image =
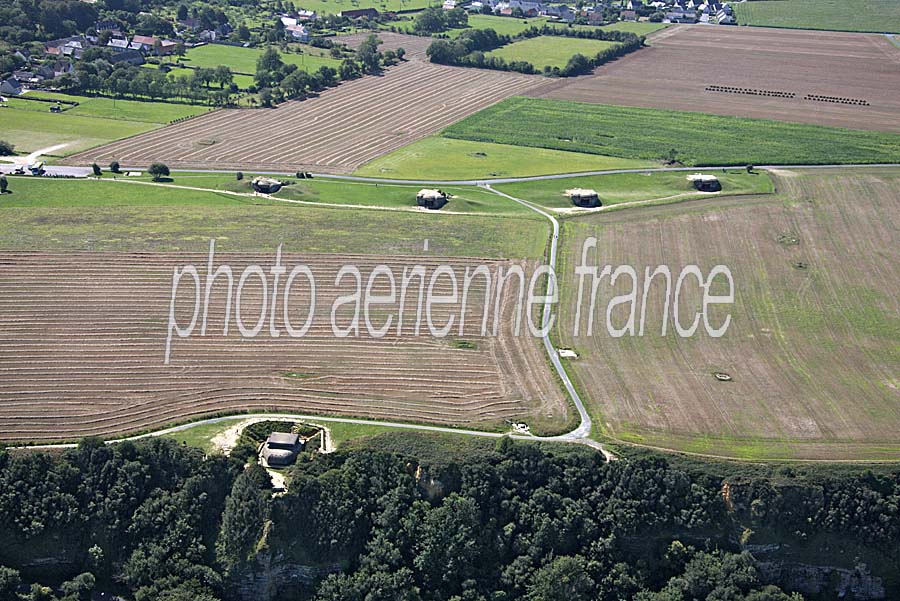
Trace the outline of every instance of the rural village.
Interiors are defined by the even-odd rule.
[[[0,601],[872,601],[900,599],[900,5],[891,0],[577,0],[0,0]]]

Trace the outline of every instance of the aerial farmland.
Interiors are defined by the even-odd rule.
[[[348,601],[401,599],[408,601],[764,601],[889,601],[900,596],[900,45],[895,4],[881,0],[702,0],[535,2],[528,0],[322,0],[282,2],[0,0],[0,525],[0,601]]]

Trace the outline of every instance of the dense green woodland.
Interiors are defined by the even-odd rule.
[[[900,472],[740,466],[733,464],[673,464],[657,456],[631,457],[606,465],[599,454],[587,449],[522,443],[438,441],[425,435],[386,434],[333,455],[304,454],[293,469],[288,493],[273,498],[268,475],[260,466],[242,467],[242,459],[203,455],[199,450],[158,439],[107,446],[91,439],[62,454],[0,452],[0,564],[0,599],[88,599],[92,590],[114,592],[142,601],[235,599],[248,572],[261,570],[262,558],[332,569],[308,586],[294,584],[279,591],[279,598],[331,600],[638,600],[653,601],[689,599],[767,601],[801,599],[764,580],[756,559],[740,549],[744,541],[782,542],[794,549],[826,548],[832,561],[844,552],[867,553],[873,575],[896,575],[900,553]],[[900,596],[896,577],[887,581],[889,599]]]

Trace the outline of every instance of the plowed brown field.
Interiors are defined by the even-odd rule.
[[[859,129],[900,132],[900,49],[881,35],[754,28],[693,26],[675,26],[652,37],[651,46],[601,67],[591,76],[562,79],[552,86],[534,90],[526,95],[585,102],[658,108],[780,120]],[[706,91],[708,85],[795,93],[796,97],[790,98]],[[868,101],[869,106],[803,99],[807,95],[849,98]]]
[[[900,169],[869,170],[838,173],[784,172],[777,179],[782,198],[723,198],[585,217],[569,222],[560,340],[581,352],[569,369],[595,412],[595,422],[616,438],[665,448],[746,458],[897,459],[900,455],[900,248]],[[592,265],[633,265],[642,280],[645,267],[670,266],[674,280],[685,265],[698,264],[705,275],[716,263],[728,266],[734,275],[735,293],[731,325],[723,338],[711,338],[701,330],[690,339],[675,336],[670,313],[668,336],[660,336],[664,303],[662,278],[655,279],[648,298],[645,336],[611,338],[601,324],[609,298],[630,288],[628,280],[612,289],[604,279],[597,305],[594,337],[572,337],[578,280],[571,275],[586,236],[599,239]],[[700,300],[699,289],[690,277],[681,298],[682,323],[690,323]],[[619,328],[627,319],[624,306],[613,311],[613,323]],[[733,381],[717,381],[715,372],[729,373]],[[717,310],[712,322],[720,325],[725,313]]]
[[[443,66],[413,60],[388,69],[383,75],[364,77],[325,91],[317,98],[288,102],[273,109],[224,109],[184,122],[84,152],[67,159],[70,164],[108,163],[115,159],[125,166],[144,167],[157,160],[175,168],[259,169],[283,171],[308,170],[330,173],[349,173],[364,163],[441,129],[496,102],[544,84],[545,80],[518,74]]]
[[[69,440],[88,435],[115,436],[224,411],[269,410],[364,416],[450,425],[498,426],[508,417],[563,427],[569,412],[537,339],[527,335],[512,337],[512,312],[505,303],[500,337],[479,337],[484,288],[479,277],[473,284],[464,335],[443,339],[392,330],[383,338],[358,337],[336,338],[331,331],[330,310],[335,296],[351,293],[347,282],[334,287],[335,272],[344,264],[357,264],[365,277],[376,264],[386,263],[400,276],[403,265],[422,264],[429,272],[443,260],[433,257],[399,259],[373,256],[284,255],[284,265],[309,264],[318,282],[316,316],[306,337],[270,336],[267,325],[256,339],[241,339],[232,314],[230,333],[223,336],[225,286],[220,278],[213,290],[207,335],[173,339],[170,365],[163,364],[173,268],[191,262],[205,276],[206,256],[180,253],[2,252],[0,258],[0,441]],[[274,263],[271,255],[221,253],[216,256],[215,265],[229,264],[235,269],[235,285],[244,266],[257,262],[267,270]],[[241,300],[243,320],[251,328],[260,314],[262,286],[252,277]],[[309,305],[308,288],[301,276],[290,294],[293,327],[304,322]],[[188,324],[193,305],[193,285],[182,285],[176,305],[181,326]],[[459,274],[466,265],[485,264],[493,269],[504,262],[475,259],[450,259]],[[442,277],[434,293],[447,293],[448,281]],[[436,311],[435,324],[443,324],[447,308]],[[386,278],[379,278],[375,293],[386,292]],[[415,310],[416,286],[405,308]],[[378,313],[374,321],[381,326],[386,315]]]

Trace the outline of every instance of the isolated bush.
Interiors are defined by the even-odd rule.
[[[102,171],[100,167],[97,163],[93,163],[91,166],[93,171],[93,175],[98,176],[102,175]]]
[[[153,181],[160,181],[164,177],[170,176],[170,171],[167,165],[160,163],[154,163],[148,168],[148,173],[153,176]]]
[[[0,175],[0,194],[4,194],[7,192],[8,188],[8,183],[7,179],[5,175]]]
[[[245,175],[241,172],[239,170],[236,174],[236,180],[239,181],[243,180],[244,176]]]
[[[14,145],[9,142],[4,140],[0,140],[0,155],[7,156],[5,155],[10,155],[14,154]]]
[[[120,173],[120,165],[118,161],[112,161],[109,166],[110,171],[114,173]]]

